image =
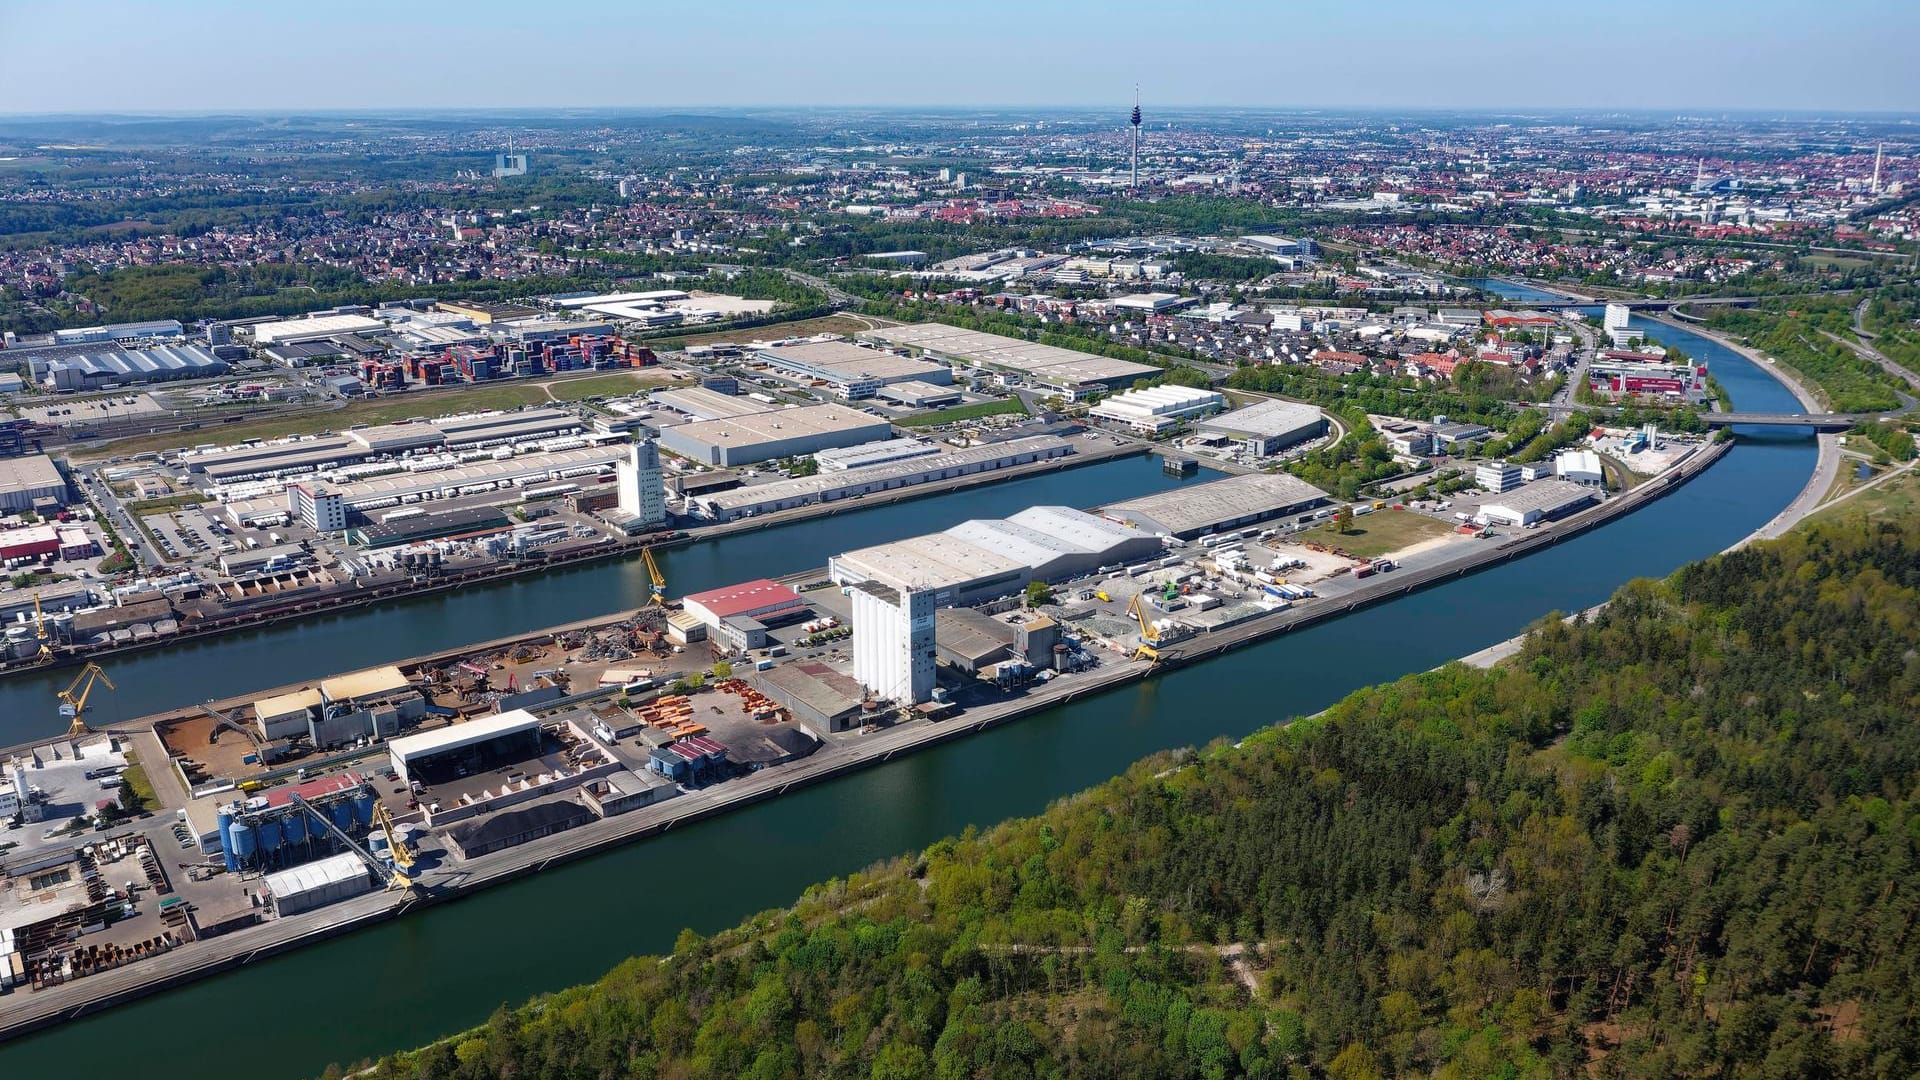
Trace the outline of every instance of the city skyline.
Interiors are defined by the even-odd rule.
[[[1228,2],[1172,18],[1144,7],[1068,2],[1036,10],[992,2],[963,16],[842,0],[795,10],[755,0],[722,3],[723,17],[681,20],[595,1],[535,12],[498,3],[456,5],[435,0],[400,11],[357,1],[320,10],[264,9],[205,1],[156,10],[123,2],[51,8],[0,2],[0,32],[10,41],[9,62],[0,73],[0,109],[11,115],[385,110],[845,107],[1124,107],[1133,81],[1145,83],[1148,101],[1188,108],[1700,111],[1901,113],[1920,103],[1920,75],[1901,50],[1920,28],[1920,11],[1876,0],[1820,6],[1783,0],[1744,5],[1715,0],[1689,6],[1685,21],[1648,0],[1611,4],[1581,28],[1547,24],[1533,8],[1504,0],[1456,10],[1391,0],[1366,12],[1294,10],[1279,18],[1259,6]],[[434,58],[474,58],[507,49],[513,51],[512,80],[492,77],[504,68],[446,64]],[[582,64],[580,51],[620,42],[619,58]],[[75,80],[73,62],[86,57],[115,60]],[[399,47],[410,40],[432,47],[421,59]],[[821,64],[836,52],[861,62]],[[953,75],[928,77],[943,61]],[[103,47],[99,27],[115,29]],[[162,56],[167,78],[153,77]]]

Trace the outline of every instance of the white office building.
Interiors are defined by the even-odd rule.
[[[1645,333],[1630,326],[1632,311],[1626,304],[1610,303],[1605,306],[1603,318],[1603,329],[1609,336],[1615,349],[1624,349],[1644,339]]]
[[[621,515],[629,520],[630,531],[643,531],[664,525],[667,521],[663,474],[658,448],[652,439],[634,442],[629,458],[617,463],[618,508]]]
[[[1502,461],[1492,461],[1478,464],[1475,469],[1475,485],[1483,490],[1492,493],[1504,493],[1520,486],[1523,480],[1520,466]]]
[[[344,532],[347,527],[347,507],[344,494],[316,483],[304,482],[289,485],[287,489],[287,509],[290,516],[297,519],[318,532],[329,533]]]
[[[864,581],[851,585],[853,675],[863,688],[878,698],[906,705],[928,701],[935,684],[935,595],[929,591],[898,589],[875,581]]]

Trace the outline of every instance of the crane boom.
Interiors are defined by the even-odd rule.
[[[657,605],[664,605],[666,580],[652,552],[651,546],[643,549],[643,557],[649,576],[651,584],[651,598],[653,603]]]
[[[43,662],[52,660],[54,655],[49,642],[49,637],[42,608],[40,592],[35,592],[34,597],[34,623],[39,646],[37,660]]]
[[[104,683],[109,690],[117,689],[97,663],[89,662],[67,688],[58,692],[58,697],[62,702],[60,714],[72,720],[66,737],[75,738],[88,733],[90,729],[84,720],[88,700],[96,682]]]
[[[1142,598],[1142,594],[1136,594],[1130,604],[1130,611],[1140,627],[1140,643],[1135,651],[1135,658],[1143,658],[1157,662],[1159,658],[1157,648],[1160,634],[1147,614]]]

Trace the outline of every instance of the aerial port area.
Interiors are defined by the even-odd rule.
[[[1485,468],[1481,487],[1440,499],[1343,503],[1287,474],[1242,473],[1087,510],[1047,505],[839,554],[825,568],[668,598],[667,560],[644,553],[656,601],[635,611],[178,710],[99,732],[85,722],[90,696],[114,692],[109,673],[90,663],[60,696],[69,735],[13,750],[0,783],[0,808],[10,815],[0,892],[0,982],[21,998],[9,1031],[28,1030],[71,1008],[119,999],[483,885],[972,731],[1523,553],[1625,511],[1707,466],[1727,444],[1634,431],[1599,432],[1599,439],[1636,441],[1665,464],[1660,474],[1624,493],[1531,469]]]

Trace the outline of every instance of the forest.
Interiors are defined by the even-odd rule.
[[[709,937],[683,932],[671,955],[630,958],[597,982],[500,1010],[481,1027],[372,1065],[375,1078],[1160,1077],[1910,1077],[1918,1073],[1920,754],[1920,523],[1857,520],[1814,527],[1623,587],[1597,617],[1539,623],[1518,656],[1489,672],[1456,664],[1356,693],[1318,716],[1266,728],[1241,743],[1157,756],[1034,817],[942,840],[921,852],[813,887],[795,903]]]

